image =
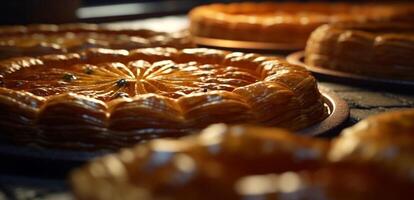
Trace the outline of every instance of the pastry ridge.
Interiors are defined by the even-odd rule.
[[[49,136],[63,143],[63,138],[58,138],[56,133],[65,133],[67,144],[76,146],[80,143],[95,145],[94,138],[99,141],[94,148],[114,148],[131,144],[154,137],[179,136],[218,122],[236,123],[245,122],[290,128],[294,130],[300,129],[322,120],[327,114],[323,98],[319,92],[315,80],[306,69],[290,64],[283,60],[273,57],[265,57],[255,54],[233,53],[219,50],[203,49],[189,49],[159,48],[135,49],[133,50],[89,49],[79,53],[41,56],[36,58],[14,58],[0,62],[0,74],[1,88],[0,93],[4,96],[16,93],[20,94],[13,99],[7,98],[0,102],[0,106],[10,105],[9,101],[18,102],[28,98],[41,99],[42,104],[31,105],[33,130],[37,130],[45,143],[52,145],[56,142],[46,140]],[[23,132],[12,131],[6,135],[18,140],[31,138]],[[18,107],[14,121],[18,119],[28,108]],[[87,134],[91,138],[84,142],[81,138],[75,138],[71,135]],[[94,130],[94,133],[87,133],[88,127]],[[76,134],[72,133],[78,126],[80,130]]]

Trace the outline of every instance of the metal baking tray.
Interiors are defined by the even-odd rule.
[[[233,40],[221,39],[202,37],[193,37],[193,41],[198,45],[204,47],[216,48],[228,50],[235,50],[245,52],[269,53],[283,53],[296,51],[304,48],[303,44],[287,43],[278,43],[256,42],[247,41]]]
[[[395,88],[401,89],[404,88],[414,88],[414,80],[410,81],[411,80],[403,80],[387,78],[381,78],[373,77],[345,72],[329,69],[318,67],[309,66],[304,63],[304,58],[305,56],[304,51],[299,51],[286,56],[287,61],[293,64],[299,65],[304,67],[310,71],[318,78],[331,81],[344,83],[349,84],[358,85],[362,85],[378,87],[379,86],[392,89]]]

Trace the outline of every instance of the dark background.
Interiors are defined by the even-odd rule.
[[[187,13],[192,7],[203,4],[218,2],[236,2],[236,0],[146,0],[58,0],[3,0],[0,4],[0,25],[28,24],[37,23],[61,23],[84,22],[93,22],[97,23],[124,20],[140,19],[145,18]],[[345,2],[353,2],[357,3],[364,2],[363,0],[349,0]],[[388,0],[365,0],[369,2],[383,2]],[[299,2],[315,2],[311,0],[303,0]],[[288,2],[284,1],[279,0],[278,2]],[[396,2],[392,0],[387,1],[390,2]],[[335,2],[331,0],[330,2]]]

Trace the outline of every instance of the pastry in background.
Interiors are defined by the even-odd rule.
[[[242,125],[232,126],[221,124],[212,125],[197,135],[190,136],[175,140],[159,139],[124,150],[118,153],[102,157],[75,171],[71,177],[72,187],[77,198],[81,200],[92,199],[98,200],[109,199],[301,199],[333,199],[337,200],[354,199],[362,200],[369,199],[407,199],[411,197],[414,184],[413,172],[414,168],[414,108],[371,117],[344,131],[342,135],[332,141],[319,138],[303,137],[280,129],[257,127]]]
[[[368,76],[373,77],[408,80],[414,80],[414,24],[410,23],[376,23],[350,24],[337,24],[325,25],[320,27],[314,31],[308,41],[305,53],[305,64],[314,67],[319,67]]]
[[[57,54],[75,52],[81,51],[88,48],[101,48],[128,49],[152,47],[164,47],[187,48],[194,47],[194,45],[189,37],[188,32],[184,31],[173,33],[158,32],[144,29],[117,29],[106,26],[102,26],[94,24],[75,24],[53,25],[49,24],[47,25],[11,26],[6,26],[0,27],[0,59],[21,56],[36,56],[50,54]]]
[[[76,149],[114,149],[134,144],[138,142],[160,137],[173,137],[185,135],[214,123],[222,122],[229,123],[250,123],[271,126],[278,126],[294,130],[305,128],[324,119],[327,115],[322,95],[318,91],[316,80],[305,68],[287,63],[284,59],[251,54],[235,53],[211,49],[201,49],[147,48],[134,50],[90,49],[77,53],[31,57],[14,58],[0,62],[0,124],[1,134],[8,136],[20,143]]]
[[[288,44],[299,48],[304,48],[307,40],[312,31],[321,25],[334,22],[355,22],[378,21],[413,21],[414,11],[414,4],[357,4],[335,3],[248,3],[215,4],[200,6],[195,8],[189,13],[190,23],[190,31],[193,36],[198,37],[242,41],[283,44]]]

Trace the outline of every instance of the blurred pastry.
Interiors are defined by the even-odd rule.
[[[344,166],[328,166],[314,170],[290,171],[279,173],[246,176],[239,179],[232,185],[234,189],[226,191],[234,195],[234,199],[252,199],[283,200],[287,199],[294,200],[348,200],[350,199],[355,200],[378,199],[384,200],[391,199],[410,199],[412,194],[412,188],[414,184],[397,178],[390,173],[385,174],[377,171],[375,166],[362,166],[354,164]]]
[[[384,168],[386,171],[391,171],[396,175],[414,182],[414,109],[406,109],[408,110],[397,111],[385,113],[370,117],[350,128],[344,130],[339,138],[334,140],[330,154],[330,160],[337,162],[365,162],[369,161]]]
[[[71,176],[72,187],[77,198],[81,200],[86,199],[216,199],[335,199],[339,200],[354,199],[408,199],[412,196],[414,161],[413,155],[414,147],[414,109],[410,109],[371,117],[344,131],[341,136],[332,142],[328,140],[304,137],[279,129],[237,125],[231,126],[220,124],[212,125],[197,135],[185,137],[178,140],[158,139],[129,149],[125,149],[118,153],[100,158],[77,170]]]
[[[237,196],[233,190],[233,184],[241,177],[251,174],[281,173],[288,170],[317,169],[325,160],[329,144],[325,141],[315,141],[310,138],[301,137],[279,129],[274,129],[243,126],[227,126],[223,124],[215,124],[204,130],[198,135],[186,137],[179,140],[158,139],[134,148],[123,150],[119,154],[106,156],[74,172],[72,178],[72,185],[77,198],[81,200],[88,199],[211,199],[235,199]]]
[[[414,59],[411,58],[414,53],[414,25],[411,23],[364,23],[362,24],[335,24],[322,26],[313,32],[307,44],[305,52],[305,63],[310,66],[330,69],[369,76],[374,77],[409,80],[414,80]]]
[[[337,22],[354,22],[377,21],[413,21],[414,11],[414,4],[358,4],[336,3],[245,3],[215,4],[207,5],[196,7],[189,13],[191,34],[198,37],[243,41],[284,44],[288,44],[300,48],[304,48],[307,40],[312,31],[322,24]]]
[[[128,49],[152,47],[164,47],[187,48],[194,47],[186,31],[171,33],[158,32],[144,29],[118,29],[92,24],[75,24],[53,25],[46,25],[12,26],[6,26],[0,27],[0,59],[21,56],[36,56],[48,54],[57,54],[73,52],[77,52],[89,48],[99,48]]]
[[[275,57],[266,57],[255,54],[234,53],[210,49],[189,49],[179,50],[172,48],[149,48],[132,50],[91,49],[78,53],[17,58],[0,61],[0,120],[1,134],[9,136],[19,142],[70,148],[98,149],[103,148],[115,148],[132,145],[140,141],[161,137],[181,136],[202,128],[212,123],[222,122],[229,123],[249,123],[282,127],[294,130],[302,129],[324,119],[327,115],[322,95],[318,91],[316,81],[307,70]]]

